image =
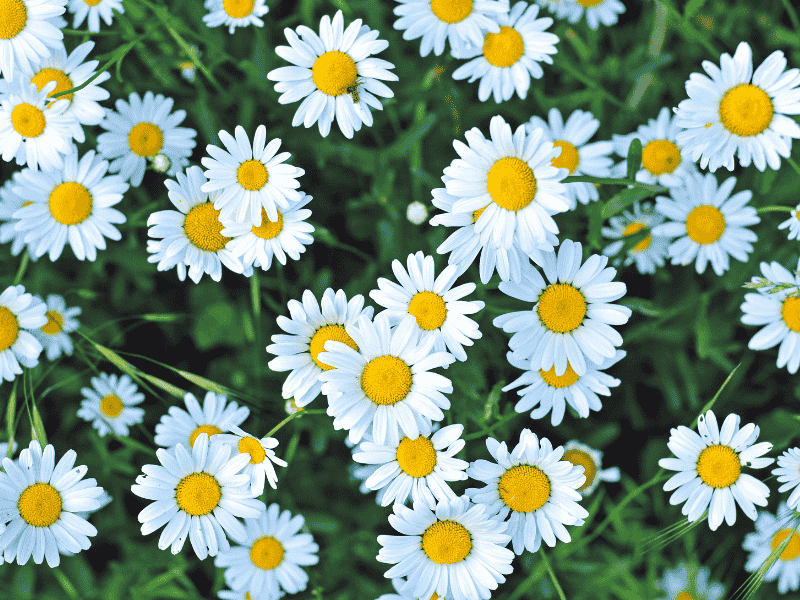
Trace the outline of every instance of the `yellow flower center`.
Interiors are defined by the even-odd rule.
[[[48,335],[54,335],[58,333],[62,330],[64,320],[62,315],[56,311],[51,310],[46,312],[46,316],[48,321],[45,325],[40,328],[42,332]]]
[[[249,16],[253,12],[255,0],[224,0],[223,7],[225,11],[231,18],[240,19]]]
[[[642,166],[653,175],[659,175],[672,173],[680,164],[682,160],[680,150],[676,144],[669,140],[662,139],[660,140],[654,140],[646,144],[642,152]]]
[[[355,342],[341,325],[328,325],[320,328],[316,331],[311,339],[309,346],[309,351],[314,362],[321,368],[326,371],[335,368],[322,362],[318,359],[318,355],[324,351],[325,342],[332,340],[340,342],[345,344],[356,351],[360,350]]]
[[[408,312],[415,317],[419,327],[425,330],[433,330],[442,326],[446,319],[447,311],[445,302],[441,296],[429,291],[425,291],[417,293],[413,296],[409,303]]]
[[[710,205],[701,205],[692,210],[687,217],[686,221],[687,235],[694,241],[699,244],[709,244],[718,241],[725,231],[726,225],[724,216],[718,208]]]
[[[256,191],[262,189],[269,179],[268,171],[262,162],[257,160],[252,159],[241,163],[237,170],[237,180],[244,189],[251,191]]]
[[[431,9],[434,15],[442,21],[451,24],[460,22],[467,18],[472,13],[473,7],[473,0],[431,0]]]
[[[575,146],[569,142],[562,140],[554,142],[554,146],[562,149],[561,154],[557,157],[551,160],[551,164],[557,168],[568,168],[571,175],[578,167],[580,160],[579,153]]]
[[[255,541],[251,547],[250,552],[250,556],[251,560],[256,567],[266,570],[272,570],[281,564],[284,554],[284,549],[281,543],[271,536],[265,536]]]
[[[214,435],[222,433],[221,429],[213,425],[199,425],[191,435],[189,439],[189,443],[192,448],[197,438],[197,437],[203,433],[207,434],[209,439]]]
[[[605,1],[603,0],[577,0],[578,4],[585,7],[586,8],[590,8],[595,6]]]
[[[186,216],[183,226],[187,237],[193,245],[202,250],[216,252],[223,249],[231,238],[223,236],[220,232],[224,227],[219,220],[220,210],[215,209],[212,203],[206,202],[194,206]]]
[[[128,136],[128,141],[131,151],[137,155],[143,157],[150,157],[159,153],[163,146],[163,133],[159,127],[152,123],[146,122],[142,122],[135,125],[131,130]]]
[[[566,369],[563,375],[559,376],[555,375],[555,365],[547,371],[540,369],[539,371],[541,376],[549,386],[560,389],[573,385],[579,378],[579,377],[568,362]]]
[[[19,325],[16,316],[6,307],[0,306],[0,353],[10,348],[16,342],[19,332]]]
[[[800,332],[800,298],[793,296],[788,296],[783,302],[781,311],[783,320],[789,329],[796,332]],[[0,343],[0,349],[2,349],[2,343]]]
[[[771,100],[767,93],[759,87],[749,84],[741,84],[727,91],[720,102],[719,111],[721,121],[724,127],[734,134],[741,136],[751,136],[759,134],[768,128],[773,118],[774,108]]]
[[[22,136],[28,138],[34,138],[39,136],[44,132],[46,124],[44,113],[38,108],[28,103],[20,103],[12,110],[11,117],[11,123],[15,130]]]
[[[28,487],[21,493],[18,503],[18,508],[21,518],[29,525],[35,527],[48,527],[59,520],[62,509],[62,499],[58,491],[51,485],[47,483],[37,483]]]
[[[712,488],[722,488],[729,487],[738,480],[741,472],[741,465],[739,456],[733,449],[726,445],[716,444],[707,447],[700,452],[697,462],[697,472],[702,481]]]
[[[18,35],[25,27],[27,20],[27,9],[25,3],[21,0],[0,0],[0,39],[11,39]]]
[[[322,92],[330,96],[338,96],[345,93],[348,88],[354,85],[358,76],[357,67],[352,58],[346,53],[339,51],[328,51],[317,58],[312,68],[312,78],[317,88]]]
[[[484,207],[482,208],[477,210],[473,212],[472,216],[473,218],[473,222],[476,223],[480,216],[486,209],[488,207]]]
[[[518,465],[509,469],[501,476],[498,487],[500,496],[504,503],[512,510],[525,513],[537,510],[545,504],[550,496],[551,488],[549,479],[541,469],[528,465]]]
[[[100,405],[101,410],[104,415],[111,418],[115,418],[120,415],[124,407],[123,403],[117,395],[112,394],[102,398]]]
[[[82,223],[91,215],[93,206],[93,199],[91,194],[85,186],[75,182],[67,182],[57,185],[49,197],[49,210],[56,221],[67,226]]]
[[[488,192],[495,203],[505,209],[516,211],[524,208],[534,200],[537,190],[537,186],[533,171],[524,161],[515,157],[504,157],[493,164],[488,174],[487,181]]]
[[[426,529],[422,536],[422,548],[429,559],[438,564],[454,564],[463,561],[470,553],[472,546],[471,534],[462,524],[449,520],[435,522]]]
[[[787,530],[782,530],[775,534],[771,542],[771,546],[772,550],[780,546],[787,536],[791,535],[791,538],[788,544],[780,555],[779,559],[785,561],[790,561],[800,556],[800,536],[792,529],[785,529]]]
[[[274,239],[280,234],[283,228],[283,218],[281,213],[279,210],[277,221],[271,221],[267,215],[265,209],[262,208],[262,223],[260,227],[252,226],[251,230],[253,234],[262,239]]]
[[[682,590],[677,596],[675,600],[695,600],[695,598],[686,590]]]
[[[176,488],[176,500],[179,508],[190,515],[195,516],[209,515],[218,505],[221,497],[221,488],[215,477],[205,472],[196,472],[184,477],[178,484]]]
[[[385,355],[371,360],[365,367],[361,376],[361,387],[367,397],[377,405],[393,405],[407,397],[413,381],[411,370],[403,360],[393,356]]]
[[[405,438],[400,441],[397,450],[397,460],[401,469],[411,477],[420,478],[424,477],[432,473],[437,461],[436,452],[431,441],[421,435],[415,439]]]
[[[578,492],[591,485],[596,475],[597,468],[593,460],[589,454],[583,451],[577,449],[573,449],[565,452],[562,459],[570,462],[574,465],[583,467],[586,480],[578,489]]]
[[[244,437],[239,440],[238,449],[240,453],[248,453],[250,456],[250,464],[260,464],[265,460],[266,456],[265,450],[259,441],[252,437]]]
[[[89,6],[95,6],[104,0],[84,0],[85,3]]]
[[[574,330],[582,323],[587,311],[587,304],[584,296],[579,290],[570,284],[554,284],[547,287],[540,296],[537,309],[539,317],[544,325],[551,331],[559,333],[566,333]]]
[[[37,87],[40,92],[49,82],[56,81],[56,88],[47,95],[51,97],[58,93],[65,91],[74,87],[73,83],[69,77],[61,70],[50,68],[45,68],[35,75],[31,80]],[[71,102],[73,98],[73,94],[68,94],[57,99],[66,99]]]
[[[623,232],[623,236],[627,237],[633,235],[646,228],[647,228],[647,225],[637,222],[633,222],[628,224]],[[629,250],[633,252],[641,252],[647,249],[652,242],[652,234],[649,234]]]
[[[512,66],[521,58],[524,53],[524,42],[520,33],[511,27],[501,25],[499,34],[486,33],[483,48],[483,52],[486,59],[493,66],[502,68]]]

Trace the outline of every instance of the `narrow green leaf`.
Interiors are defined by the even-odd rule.
[[[178,398],[184,398],[187,392],[180,388],[161,379],[143,372],[137,372],[138,376],[152,383],[165,391]]]
[[[689,0],[684,7],[684,18],[690,18],[702,8],[706,1],[707,0]]]
[[[622,190],[611,198],[603,207],[601,215],[604,220],[622,211],[636,202],[653,195],[654,193],[644,188],[635,187]]]
[[[7,456],[10,458],[13,453],[14,438],[15,432],[16,401],[17,397],[17,385],[19,380],[15,378],[12,388],[7,407],[6,416],[6,421],[8,440],[8,449]]]
[[[39,412],[35,402],[31,402],[31,410],[33,439],[38,440],[43,448],[47,445],[47,439],[45,429]]]
[[[186,371],[175,369],[175,372],[191,382],[205,390],[228,396],[236,394],[228,388],[211,380]]]
[[[636,173],[640,170],[642,163],[642,142],[637,138],[633,138],[629,147],[627,157],[627,178],[631,180],[635,180]]]
[[[429,113],[423,120],[416,123],[402,134],[398,140],[389,147],[388,154],[394,158],[399,158],[405,156],[415,144],[420,143],[425,136],[430,132],[437,119],[435,113]]]

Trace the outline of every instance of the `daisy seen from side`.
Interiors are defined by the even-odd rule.
[[[8,81],[14,80],[16,68],[29,66],[31,59],[36,60],[48,57],[52,51],[62,45],[63,35],[54,20],[65,12],[66,0],[4,0],[0,5],[0,74]]]
[[[626,209],[621,216],[615,216],[610,219],[609,226],[601,228],[604,237],[617,240],[607,245],[603,250],[603,254],[610,257],[614,257],[621,252],[625,244],[625,239],[646,229],[646,235],[634,245],[628,248],[625,257],[612,258],[614,266],[627,266],[635,262],[638,272],[642,274],[653,274],[657,268],[663,266],[668,255],[671,239],[668,235],[653,235],[653,229],[665,221],[665,216],[656,211],[653,204],[649,202],[640,203],[635,201],[631,211]]]
[[[124,14],[124,6],[122,0],[69,0],[68,10],[75,16],[72,27],[77,29],[86,19],[89,32],[96,33],[100,31],[100,19],[102,18],[106,25],[111,27],[114,11]]]
[[[21,366],[32,368],[38,364],[39,356],[43,349],[41,343],[32,335],[31,331],[47,324],[46,304],[25,291],[24,285],[17,285],[6,288],[0,295],[0,381],[12,381],[23,372]]]
[[[269,9],[265,4],[265,0],[214,0],[213,2],[209,2],[207,8],[210,12],[203,17],[203,22],[209,27],[227,26],[232,36],[236,27],[245,27],[251,25],[263,27],[264,23],[261,18],[268,13]]]
[[[47,323],[38,329],[30,331],[42,345],[49,361],[53,361],[63,354],[70,357],[73,352],[73,344],[68,334],[78,329],[80,324],[76,317],[82,313],[81,307],[67,307],[65,299],[61,295],[49,294],[45,302],[47,309],[46,315]],[[42,301],[37,295],[36,299]]]
[[[788,240],[800,239],[800,215],[800,204],[794,209],[792,209],[790,218],[779,224],[778,229],[782,230],[787,228],[789,229],[788,236]]]
[[[582,485],[576,489],[584,497],[590,495],[600,482],[616,482],[620,480],[620,471],[617,466],[605,469],[601,468],[603,452],[575,440],[571,440],[564,445],[564,454],[562,459],[570,462],[574,465],[583,467],[586,479]]]
[[[112,433],[117,436],[127,436],[129,432],[129,427],[142,422],[145,411],[137,406],[144,401],[145,395],[141,393],[128,375],[118,376],[114,374],[100,373],[100,375],[91,379],[91,387],[85,387],[81,389],[83,399],[77,415],[86,421],[90,421],[101,437],[108,433]]]
[[[710,572],[709,568],[681,562],[673,569],[665,570],[662,578],[655,585],[667,595],[658,600],[721,600],[725,592],[724,586],[717,582],[710,583]]]
[[[167,415],[163,415],[155,429],[156,434],[154,440],[157,445],[173,449],[179,442],[192,449],[199,434],[205,433],[214,443],[214,435],[231,431],[231,426],[240,426],[249,415],[250,411],[248,407],[239,407],[235,401],[227,402],[227,398],[223,395],[208,391],[205,396],[202,407],[195,396],[188,392],[184,398],[187,411],[175,406],[170,407]]]
[[[250,478],[251,493],[255,496],[260,496],[264,491],[266,480],[273,489],[277,489],[277,482],[278,478],[272,463],[285,467],[288,463],[277,457],[274,449],[280,444],[276,438],[266,437],[260,439],[247,433],[235,425],[229,425],[230,433],[222,433],[215,435],[213,443],[229,444],[232,448],[230,456],[235,456],[239,453],[249,455],[249,460],[242,472]]]
[[[782,484],[777,493],[783,493],[792,490],[790,495],[786,500],[787,507],[796,510],[800,504],[800,448],[795,447],[787,450],[777,459],[777,467],[772,470],[772,474],[777,476],[777,481]]]
[[[602,24],[608,26],[615,25],[618,21],[619,15],[625,12],[626,8],[624,4],[619,0],[559,0],[564,7],[558,16],[561,18],[565,18],[571,23],[577,23],[585,13],[587,24],[591,30],[596,30],[602,22]]]
[[[796,512],[787,506],[786,502],[781,502],[775,515],[767,511],[759,511],[755,523],[755,532],[748,533],[745,537],[742,546],[749,554],[744,570],[752,573],[760,570],[769,559],[771,553],[780,546],[785,545],[780,555],[763,577],[764,582],[777,580],[778,593],[783,594],[800,589],[800,535],[796,532],[800,521]],[[791,538],[786,542],[786,537]]]

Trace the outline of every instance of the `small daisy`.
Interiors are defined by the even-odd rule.
[[[752,161],[758,170],[764,171],[767,165],[775,171],[780,168],[780,155],[789,159],[791,152],[791,138],[800,138],[800,127],[789,115],[800,113],[800,89],[800,72],[796,69],[785,71],[787,61],[782,51],[775,51],[753,72],[751,48],[747,42],[740,42],[733,57],[726,53],[722,54],[719,67],[707,60],[701,64],[710,77],[693,72],[685,86],[689,99],[681,101],[676,110],[677,125],[685,130],[677,134],[677,142],[690,153],[693,161],[700,159],[700,167],[713,171],[722,166],[731,171],[734,167],[734,154],[738,154],[740,166],[748,166]]]
[[[472,346],[474,340],[483,337],[476,322],[467,316],[482,310],[485,304],[481,301],[467,301],[461,299],[475,290],[476,284],[471,282],[452,288],[458,273],[458,268],[454,265],[447,266],[434,281],[434,262],[432,256],[425,256],[421,251],[407,256],[407,271],[397,259],[392,262],[392,269],[399,284],[382,277],[377,280],[379,289],[370,291],[369,295],[376,303],[386,309],[381,314],[386,313],[393,326],[403,320],[411,321],[422,343],[430,337],[434,339],[433,352],[449,351],[458,361],[467,361],[467,356],[462,345]]]
[[[612,358],[604,358],[601,364],[587,363],[586,372],[580,376],[575,372],[568,361],[564,374],[560,376],[555,375],[555,365],[548,370],[531,368],[531,359],[519,359],[510,351],[507,356],[510,364],[526,371],[519,378],[502,388],[503,392],[525,385],[518,393],[521,397],[515,408],[516,412],[521,413],[533,409],[530,415],[532,419],[539,419],[551,412],[551,425],[556,426],[562,422],[567,403],[574,409],[579,417],[588,418],[590,410],[598,411],[603,407],[598,395],[611,396],[610,388],[620,385],[620,380],[601,372],[614,365],[626,355],[625,351],[617,350]]]
[[[698,417],[699,434],[684,426],[672,429],[668,447],[678,457],[659,459],[659,467],[680,472],[664,483],[664,491],[676,490],[670,498],[670,504],[675,505],[685,502],[681,513],[688,516],[689,523],[699,520],[708,509],[709,526],[712,531],[717,529],[724,519],[729,526],[735,523],[737,502],[749,518],[756,520],[755,504],[766,507],[769,490],[762,482],[747,474],[741,472],[741,467],[763,468],[773,463],[773,458],[756,458],[772,450],[772,443],[764,442],[753,445],[759,434],[759,428],[751,423],[739,429],[740,417],[734,414],[727,415],[720,431],[714,413],[710,410]]]
[[[783,493],[791,489],[792,492],[786,501],[788,508],[797,509],[800,504],[800,448],[796,448],[787,449],[777,460],[777,468],[773,469],[772,474],[777,476],[777,481],[784,484],[778,489],[778,493]]]
[[[495,318],[493,324],[508,333],[513,332],[509,345],[516,358],[522,360],[533,357],[529,368],[550,371],[555,364],[555,375],[560,377],[566,373],[568,363],[577,376],[584,376],[588,371],[587,360],[598,365],[616,356],[616,346],[622,345],[622,336],[610,326],[626,324],[632,312],[629,308],[610,303],[626,294],[626,285],[622,282],[611,282],[617,270],[606,266],[609,258],[592,254],[582,265],[582,244],[564,239],[558,252],[546,253],[542,266],[549,285],[529,262],[523,269],[522,284],[501,282],[498,287],[503,293],[518,299],[534,303],[531,310],[508,313]]]
[[[777,229],[784,229],[789,228],[788,240],[800,239],[800,216],[800,204],[796,208],[791,211],[791,217],[779,225]],[[0,241],[2,241],[2,234],[0,231]]]
[[[562,459],[570,462],[574,465],[583,467],[586,480],[577,490],[584,497],[590,495],[601,481],[615,482],[620,480],[620,471],[618,467],[614,467],[607,469],[601,469],[603,453],[575,440],[571,440],[564,445],[564,455]]]
[[[24,232],[20,232],[15,229],[15,225],[18,220],[12,216],[17,210],[30,203],[13,192],[13,187],[18,184],[18,172],[14,172],[11,178],[6,181],[0,188],[0,223],[0,243],[4,244],[10,242],[11,246],[10,250],[13,257],[19,255],[26,246],[24,239]]]
[[[188,158],[195,146],[196,130],[176,126],[185,120],[186,113],[183,109],[170,114],[174,101],[159,94],[154,96],[149,90],[142,100],[136,92],[131,93],[128,102],[118,98],[115,105],[118,112],[108,111],[100,126],[107,131],[97,137],[98,151],[103,157],[111,160],[110,171],[119,173],[124,180],[130,180],[131,185],[136,187],[141,184],[146,166],[146,159],[159,154],[165,154],[171,162],[171,167],[167,174],[174,176],[188,164]]]
[[[235,425],[230,425],[231,434],[225,434],[221,433],[215,436],[213,442],[227,444],[232,447],[231,456],[235,456],[239,453],[248,454],[249,460],[242,472],[250,478],[251,493],[255,496],[260,496],[264,491],[266,479],[274,490],[276,486],[278,478],[272,462],[284,467],[288,466],[285,461],[277,457],[273,449],[277,447],[279,443],[275,438],[267,437],[260,439],[245,432]]]
[[[296,300],[289,300],[288,307],[291,317],[277,316],[277,324],[287,335],[281,334],[273,335],[271,339],[273,343],[266,347],[266,351],[277,356],[267,364],[274,371],[291,371],[282,387],[282,398],[293,399],[297,409],[305,407],[320,394],[322,383],[318,378],[320,374],[334,368],[318,360],[327,340],[341,341],[357,351],[358,347],[345,328],[354,325],[362,315],[371,320],[374,308],[364,306],[364,296],[356,295],[348,301],[344,291],[327,288],[319,303],[310,290],[304,290],[301,303]]]
[[[155,429],[156,433],[154,441],[157,445],[173,449],[179,442],[192,449],[198,436],[203,433],[207,434],[211,439],[217,434],[231,431],[232,426],[239,426],[249,415],[249,407],[239,407],[235,400],[228,403],[225,396],[208,391],[205,396],[202,408],[193,394],[187,393],[184,400],[188,412],[176,406],[169,407],[168,415],[163,415]]]
[[[489,599],[491,594],[512,570],[513,552],[505,547],[511,538],[505,531],[507,526],[499,516],[489,514],[485,505],[474,505],[465,494],[454,500],[441,500],[433,510],[419,501],[410,509],[401,504],[395,504],[389,522],[395,530],[404,535],[380,535],[377,539],[381,547],[377,556],[377,561],[396,565],[384,573],[387,578],[409,576],[401,591],[403,595],[415,598],[429,599],[435,592],[439,598],[458,600]]]
[[[215,566],[225,568],[224,578],[227,584],[235,590],[249,590],[252,600],[276,600],[286,593],[293,594],[305,590],[308,583],[308,577],[302,567],[318,564],[319,558],[317,554],[319,548],[310,533],[298,533],[305,523],[304,516],[298,515],[292,516],[288,509],[281,512],[279,506],[273,503],[268,509],[256,518],[245,519],[245,534],[236,540],[239,545],[219,554],[215,560]]]
[[[327,138],[334,118],[344,136],[352,139],[354,131],[360,130],[362,123],[370,127],[374,122],[369,106],[382,111],[382,104],[375,96],[391,98],[395,95],[381,80],[398,81],[398,76],[389,71],[395,67],[388,61],[370,57],[388,47],[388,41],[377,39],[379,32],[371,30],[358,19],[344,29],[342,11],[338,10],[332,21],[328,15],[322,16],[319,36],[307,26],[297,27],[297,33],[287,27],[284,31],[290,46],[278,46],[275,50],[279,56],[296,66],[281,67],[268,73],[266,78],[277,82],[274,90],[280,93],[279,103],[286,104],[305,98],[295,113],[292,123],[293,128],[303,123],[307,129],[317,122],[320,134]]]
[[[695,565],[689,565],[685,563],[680,563],[673,569],[664,570],[663,578],[655,584],[668,595],[657,600],[720,600],[724,595],[725,589],[721,583],[713,583],[709,584],[710,570],[705,567],[699,568]]]
[[[36,366],[43,347],[29,331],[43,326],[47,323],[46,304],[25,291],[24,285],[7,287],[0,295],[0,383],[4,380],[13,381],[15,377],[23,372],[19,364],[31,369]]]
[[[32,256],[38,258],[48,253],[51,261],[58,260],[67,242],[78,260],[96,261],[97,249],[106,250],[106,238],[116,241],[121,240],[121,234],[113,224],[125,223],[126,215],[112,207],[120,202],[129,185],[116,175],[106,175],[109,164],[90,150],[80,160],[77,150],[65,158],[63,168],[47,172],[24,169],[20,174],[13,192],[32,203],[18,210],[13,216],[19,220],[15,226],[16,230],[26,232],[24,240],[29,247]]]
[[[119,376],[112,374],[100,373],[99,377],[95,377],[91,379],[92,388],[85,387],[80,390],[84,398],[81,402],[81,407],[78,411],[77,415],[87,421],[91,421],[101,437],[109,433],[119,436],[127,436],[129,432],[129,426],[142,422],[145,411],[135,406],[144,401],[145,395],[141,393],[128,375]]]
[[[76,330],[80,324],[76,317],[82,313],[81,307],[68,308],[63,296],[52,294],[47,297],[46,303],[47,311],[45,315],[48,323],[36,330],[32,330],[32,334],[43,346],[48,360],[53,361],[63,354],[70,357],[73,352],[73,343],[67,334]],[[41,301],[40,297],[36,296],[36,299]]]
[[[564,7],[557,16],[568,19],[570,23],[577,23],[585,12],[587,25],[593,30],[598,29],[599,24],[602,23],[607,26],[615,25],[618,21],[618,15],[625,12],[625,5],[618,0],[559,0]]]
[[[142,469],[145,475],[139,475],[130,490],[136,495],[154,501],[137,515],[144,536],[166,525],[157,544],[161,551],[171,546],[172,554],[177,554],[182,548],[188,535],[195,554],[201,560],[231,549],[225,532],[235,540],[242,539],[246,534],[244,527],[235,517],[256,518],[265,510],[266,506],[251,493],[248,476],[240,473],[249,460],[244,453],[230,458],[231,446],[221,444],[209,446],[208,436],[204,431],[190,450],[182,443],[177,444],[173,450],[157,449],[157,456],[161,465],[145,465]]]
[[[610,217],[610,227],[602,227],[602,233],[605,237],[618,240],[610,244],[603,249],[603,254],[610,257],[615,257],[622,249],[625,243],[624,238],[634,235],[645,229],[649,230],[646,236],[627,250],[627,255],[623,261],[622,257],[613,259],[613,264],[618,267],[621,262],[626,267],[635,261],[637,270],[642,274],[653,274],[657,267],[662,267],[669,252],[670,237],[666,236],[653,234],[653,229],[665,221],[665,216],[655,211],[652,203],[646,202],[641,205],[636,201],[633,206],[633,212],[626,210],[622,216]]]
[[[789,591],[796,591],[800,586],[800,537],[796,530],[798,524],[797,513],[782,502],[778,508],[777,515],[764,511],[759,511],[755,524],[756,531],[745,536],[742,547],[750,553],[744,568],[748,572],[759,571],[768,560],[773,550],[782,545],[787,537],[792,537],[776,561],[763,577],[764,582],[778,580],[777,586],[779,594],[785,594]]]
[[[148,245],[148,262],[157,263],[157,270],[162,271],[176,267],[181,281],[185,279],[187,266],[189,277],[197,284],[206,272],[215,281],[221,281],[223,264],[234,273],[242,273],[244,268],[240,260],[226,246],[232,239],[221,234],[224,226],[220,219],[220,210],[214,208],[213,202],[218,192],[207,193],[202,191],[202,186],[207,180],[201,168],[194,165],[176,175],[177,182],[169,179],[165,181],[170,201],[178,210],[165,210],[152,213],[147,222],[149,236],[160,241]]]
[[[28,67],[31,59],[36,60],[47,58],[53,50],[62,45],[63,34],[52,18],[64,14],[67,0],[5,0],[0,6],[0,75],[10,82],[14,79],[16,67]]]
[[[121,14],[125,12],[122,0],[69,0],[68,10],[74,14],[74,18],[72,27],[77,29],[88,16],[88,28],[90,32],[96,33],[100,31],[100,19],[101,17],[107,26],[111,26],[114,10]]]
[[[97,486],[94,478],[81,481],[87,470],[86,466],[73,467],[77,455],[74,450],[68,450],[56,465],[53,445],[47,445],[43,452],[40,443],[34,439],[27,449],[21,450],[19,461],[3,458],[4,472],[0,472],[0,500],[4,508],[2,521],[10,521],[0,536],[0,548],[4,549],[4,558],[8,563],[16,559],[18,565],[24,565],[32,557],[36,565],[46,560],[51,569],[59,566],[61,553],[76,553],[91,546],[88,536],[96,536],[97,529],[75,513],[97,509],[101,506],[98,499],[103,493],[103,488]]]
[[[203,17],[203,22],[209,27],[228,26],[229,34],[233,34],[236,27],[244,27],[250,25],[255,25],[262,28],[264,23],[261,17],[268,13],[269,9],[265,4],[265,0],[215,0],[207,7],[210,12]]]
[[[712,173],[687,175],[683,186],[669,189],[671,198],[656,197],[656,210],[672,220],[657,226],[653,230],[653,235],[674,237],[681,236],[668,247],[672,264],[687,265],[696,259],[696,270],[700,275],[704,272],[709,261],[715,273],[721,275],[730,268],[730,256],[746,263],[749,254],[753,249],[751,243],[757,240],[756,234],[745,227],[761,222],[755,208],[746,205],[752,197],[751,190],[745,190],[730,196],[737,179],[732,176],[718,186],[716,178]]]

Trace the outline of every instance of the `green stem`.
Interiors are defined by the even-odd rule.
[[[790,157],[789,156],[786,160],[795,171],[800,175],[800,166]]]
[[[780,206],[774,205],[776,206],[771,206],[761,207],[757,208],[757,213],[776,212],[780,211],[781,212],[791,212],[795,207],[784,206]]]
[[[782,2],[791,22],[794,29],[796,33],[800,36],[800,21],[796,12],[789,1],[790,0],[782,0]]]
[[[119,63],[132,48],[147,36],[139,36],[124,46],[120,47],[103,67],[91,77],[81,84],[73,88],[50,95],[51,98],[56,98],[77,92],[83,89],[89,85],[103,73],[110,69],[115,63]]]
[[[110,31],[97,32],[93,32],[86,30],[80,30],[64,28],[65,29],[60,29],[62,33],[67,35],[84,36],[116,36],[120,35],[116,32]]]
[[[283,420],[271,430],[267,433],[265,437],[271,437],[288,422],[305,414],[322,414],[326,413],[326,409],[320,409],[310,410],[302,409],[304,410],[299,410]]]
[[[508,414],[499,419],[497,422],[488,427],[484,427],[482,431],[470,434],[462,437],[465,441],[478,438],[484,435],[490,434],[493,430],[509,421],[514,418],[518,416],[523,413],[515,413]]]
[[[77,591],[75,587],[59,567],[51,569],[54,575],[65,592],[72,600],[76,600],[80,598],[80,596]]]
[[[254,342],[255,346],[253,355],[254,357],[254,375],[257,385],[260,385],[261,379],[261,352],[263,349],[263,345],[261,321],[261,301],[260,290],[259,269],[254,269],[253,275],[250,277],[251,289],[251,301],[253,314]]]
[[[669,191],[668,188],[654,184],[648,184],[624,178],[604,178],[585,175],[580,175],[576,176],[570,176],[562,180],[561,183],[568,183],[585,182],[602,184],[623,185],[636,187],[659,193],[665,193]]]
[[[23,252],[21,262],[12,284],[14,286],[18,285],[21,281],[23,277],[29,263],[29,256],[27,248]]]
[[[560,599],[561,600],[567,600],[563,590],[558,581],[545,552],[543,547],[540,547],[539,553],[541,556],[546,569],[548,572]]]

